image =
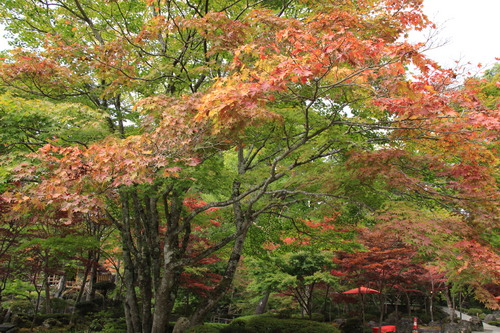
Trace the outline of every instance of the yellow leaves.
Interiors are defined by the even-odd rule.
[[[400,96],[407,96],[411,98],[417,97],[413,88],[413,87],[409,81],[401,81],[397,83],[397,90]]]
[[[429,85],[425,85],[425,89],[430,92],[435,94],[436,93],[437,93],[433,86]]]
[[[179,24],[185,28],[194,28],[198,30],[198,33],[210,41],[210,48],[207,55],[211,55],[221,51],[233,50],[242,45],[246,39],[248,31],[248,26],[240,20],[236,20],[230,19],[224,12],[210,12],[201,18],[186,19]]]

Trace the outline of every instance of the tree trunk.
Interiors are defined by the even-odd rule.
[[[445,294],[447,305],[449,310],[450,318],[451,322],[454,322],[456,318],[454,303],[452,299],[451,291],[451,287],[448,283],[445,288]]]
[[[88,263],[85,269],[84,273],[77,297],[75,303],[77,303],[81,301],[82,297],[86,287],[86,283],[89,275],[90,269],[91,269],[90,264]],[[89,258],[89,263],[90,262],[90,256]]]
[[[241,231],[234,244],[231,255],[227,263],[225,272],[221,281],[215,289],[210,293],[208,297],[204,298],[191,317],[190,322],[191,327],[201,323],[208,312],[213,309],[229,289],[231,285],[239,262],[250,223],[248,221],[240,224]]]
[[[57,290],[54,296],[56,298],[61,298],[66,288],[66,276],[67,275],[63,274],[60,279],[60,280],[58,284]]]
[[[407,304],[408,310],[407,308],[408,314],[408,316],[411,317],[411,300],[409,296],[408,292],[405,292],[405,295],[407,300]]]
[[[48,279],[48,277],[47,275],[44,282],[45,300],[45,313],[51,313],[51,310],[50,301],[51,303],[50,287]]]
[[[432,323],[433,321],[434,323],[434,309],[433,302],[434,294],[432,293],[429,298],[429,310]]]
[[[128,313],[127,318],[127,328],[132,330],[130,332],[139,333],[142,331],[141,326],[140,314],[137,297],[135,289],[135,266],[132,259],[132,255],[127,244],[124,244],[123,252],[124,266],[123,282],[126,290],[125,293],[125,300],[124,304],[125,308],[125,312]],[[125,240],[130,237],[124,234]]]
[[[88,288],[89,292],[86,295],[86,301],[90,301],[95,298],[95,290],[94,285],[96,280],[97,274],[97,266],[99,259],[98,255],[94,252],[96,251],[91,250],[90,252],[89,250],[90,266]]]
[[[155,293],[155,307],[153,315],[152,329],[151,333],[165,333],[167,328],[169,318],[176,298],[179,285],[179,278],[182,272],[182,268],[178,263],[186,249],[184,246],[180,246],[181,215],[183,208],[183,189],[174,190],[172,187],[172,196],[169,201],[168,192],[163,197],[163,203],[167,220],[167,233],[164,238],[163,255],[163,275]],[[184,238],[189,237],[190,233],[189,226],[184,231]]]
[[[265,295],[261,298],[255,310],[254,314],[257,315],[263,314],[267,305],[270,295],[270,291],[266,291]]]
[[[178,277],[180,274],[179,270],[177,273],[173,270],[170,270],[170,272],[166,272],[163,276],[158,290],[155,296],[155,307],[153,316],[152,333],[166,333],[167,327],[171,312],[172,311],[177,292],[178,286]]]

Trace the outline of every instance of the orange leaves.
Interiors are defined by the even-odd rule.
[[[20,81],[22,86],[44,86],[47,92],[52,91],[56,93],[63,93],[77,79],[71,75],[71,71],[66,67],[60,64],[54,59],[25,51],[21,49],[12,50],[12,60],[4,62],[0,65],[0,76],[5,82],[9,84]]]
[[[201,35],[212,42],[208,51],[208,56],[223,51],[230,51],[235,49],[244,43],[246,39],[248,31],[248,25],[241,21],[230,19],[224,12],[210,12],[201,18],[189,19],[182,21],[181,25],[186,28],[196,28]]]
[[[279,119],[279,116],[268,111],[265,107],[266,102],[272,99],[270,92],[274,87],[264,82],[260,83],[256,82],[240,82],[236,76],[235,78],[221,79],[215,84],[213,89],[208,92],[201,98],[197,107],[198,112],[196,119],[200,121],[204,119],[211,119],[214,123],[214,133],[225,132],[231,133],[242,129],[247,126],[257,124],[264,120]]]
[[[423,0],[385,0],[381,6],[385,7],[392,16],[401,24],[402,28],[407,29],[412,29],[421,30],[426,27],[430,26],[433,27],[433,25],[425,15],[422,11]]]
[[[327,218],[325,217],[322,221],[316,222],[309,220],[304,220],[303,223],[309,227],[313,229],[318,229],[323,231],[334,230],[340,231],[336,225],[335,224],[335,219],[331,218]]]
[[[380,62],[383,57],[392,54],[392,49],[386,46],[383,40],[378,38],[366,39],[360,38],[354,30],[356,17],[348,13],[321,14],[303,22],[280,18],[278,23],[272,22],[275,32],[262,31],[263,37],[260,37],[260,31],[253,30],[269,23],[269,13],[258,12],[251,15],[247,24],[237,26],[238,34],[258,33],[251,43],[243,45],[235,50],[231,74],[226,77],[219,78],[209,91],[201,98],[197,108],[197,120],[208,119],[214,121],[216,131],[221,131],[224,126],[232,131],[240,129],[244,126],[280,118],[267,110],[267,104],[279,95],[288,93],[290,89],[303,85],[313,85],[318,81],[323,80],[325,86],[341,83],[346,85],[354,83],[364,85],[375,73],[366,67]],[[205,19],[201,22],[196,20],[197,24],[213,24],[212,20],[216,19],[217,29],[229,29],[228,25],[234,23],[219,15]],[[211,41],[222,42],[220,36],[206,35]]]

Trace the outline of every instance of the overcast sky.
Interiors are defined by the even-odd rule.
[[[481,62],[486,68],[495,63],[495,57],[500,57],[500,0],[424,0],[424,11],[440,28],[437,38],[439,44],[446,44],[428,52],[429,56],[444,66],[453,68],[458,60],[463,64],[470,62],[475,65]],[[6,42],[3,38],[3,31],[0,31],[0,48],[6,48]],[[412,39],[424,40],[424,35],[417,36],[412,35]]]
[[[464,63],[470,62],[475,65],[480,63],[488,68],[495,63],[495,57],[500,58],[500,0],[424,0],[424,11],[432,21],[436,23],[440,29],[438,33],[438,39],[448,43],[434,50],[427,52],[430,57],[447,67],[454,67],[454,61],[459,60]]]

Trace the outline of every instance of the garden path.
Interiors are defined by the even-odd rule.
[[[484,323],[483,324],[484,329],[483,333],[500,333],[500,327],[494,326]],[[462,313],[462,319],[465,320],[470,320],[471,316],[470,316],[466,314]],[[458,317],[460,317],[460,312],[456,310],[455,311]],[[450,310],[447,308],[443,308],[445,312],[448,312]],[[471,332],[474,333],[480,333],[482,332],[476,331]]]

